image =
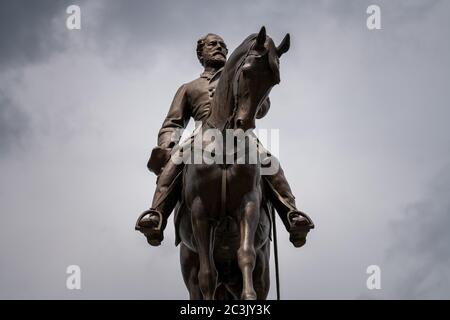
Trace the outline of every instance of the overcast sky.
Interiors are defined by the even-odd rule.
[[[259,128],[280,129],[280,160],[301,209],[310,214],[316,225],[305,247],[297,249],[290,244],[286,231],[279,229],[280,262],[282,299],[311,299],[450,298],[450,125],[450,58],[450,2],[443,0],[349,1],[168,1],[120,0],[78,1],[49,0],[31,1],[3,0],[0,4],[0,232],[0,298],[63,299],[188,299],[182,279],[172,223],[168,225],[165,241],[161,247],[151,248],[133,226],[138,215],[150,205],[156,178],[146,168],[146,161],[156,142],[157,133],[178,86],[197,77],[202,71],[195,54],[196,39],[210,31],[222,35],[231,51],[263,25],[277,44],[288,31],[291,35],[291,50],[281,58],[281,82],[271,93],[272,108],[266,117],[256,123]],[[76,264],[82,268],[82,290],[66,290],[66,266]],[[81,5],[82,30],[68,30],[65,26],[67,5]],[[382,29],[371,31],[366,28],[366,9],[371,3],[381,6]],[[374,264],[381,267],[381,290],[366,289],[366,267]],[[270,298],[275,297],[273,282]]]

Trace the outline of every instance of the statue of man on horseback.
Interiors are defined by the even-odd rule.
[[[267,36],[263,27],[259,33],[248,37],[226,62],[228,50],[222,38],[214,34],[208,34],[197,41],[197,56],[204,69],[199,78],[182,85],[178,90],[158,135],[158,146],[153,149],[147,168],[158,176],[151,208],[140,215],[136,223],[136,230],[142,231],[150,245],[157,246],[161,243],[169,215],[175,208],[176,214],[175,219],[177,243],[181,243],[182,272],[192,299],[234,298],[251,299],[265,299],[268,289],[268,245],[267,236],[256,235],[258,223],[264,226],[271,225],[269,212],[274,207],[290,235],[290,240],[296,248],[304,245],[308,231],[315,227],[310,217],[296,208],[295,198],[280,166],[274,174],[262,175],[260,169],[264,164],[248,165],[208,165],[186,164],[172,161],[171,157],[181,137],[179,132],[186,127],[191,117],[206,128],[221,130],[252,130],[255,125],[255,120],[264,117],[270,108],[269,92],[271,88],[279,82],[279,57],[289,49],[289,34],[277,48],[271,38]],[[234,247],[226,241],[234,234],[238,238],[235,251],[226,262],[228,254],[224,248]],[[261,286],[256,280],[253,290],[252,271],[261,268]],[[269,155],[269,163],[278,160],[257,141],[257,148]],[[233,260],[243,274],[239,281],[233,272]],[[209,258],[221,251],[225,252],[214,262]],[[262,240],[257,247],[258,237]],[[262,257],[258,264],[260,252]]]

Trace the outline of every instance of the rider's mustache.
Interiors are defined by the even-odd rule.
[[[212,55],[214,57],[218,55],[220,55],[224,58],[226,58],[226,54],[222,51],[221,50],[217,50],[213,52]]]

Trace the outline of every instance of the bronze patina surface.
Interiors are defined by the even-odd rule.
[[[208,34],[197,41],[197,56],[204,70],[197,79],[183,85],[178,89],[158,135],[158,144],[153,150],[147,167],[158,176],[156,189],[151,207],[139,216],[135,228],[144,234],[150,246],[158,246],[164,238],[163,233],[169,216],[175,209],[176,244],[180,246],[181,270],[191,299],[267,299],[270,280],[269,272],[270,236],[274,218],[273,211],[277,212],[290,235],[290,240],[296,248],[305,245],[307,232],[315,226],[310,217],[296,208],[295,199],[281,167],[273,174],[261,175],[262,162],[241,164],[237,163],[181,163],[171,160],[181,138],[177,131],[185,128],[191,118],[202,123],[204,129],[243,131],[255,129],[255,119],[265,117],[270,107],[269,92],[280,80],[280,57],[290,49],[290,35],[288,33],[277,47],[263,26],[260,31],[247,37],[233,52],[227,62],[228,50],[223,39],[215,34]],[[256,140],[256,148],[269,154],[271,161],[279,161]]]

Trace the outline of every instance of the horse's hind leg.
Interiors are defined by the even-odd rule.
[[[269,292],[270,284],[270,267],[269,263],[270,255],[270,242],[268,239],[265,244],[261,248],[257,250],[256,255],[256,263],[255,268],[253,274],[254,281],[254,285],[258,300],[266,300]]]
[[[199,286],[205,300],[213,300],[217,284],[217,271],[214,264],[213,254],[214,242],[214,227],[211,226],[211,222],[208,217],[204,209],[203,204],[200,198],[196,198],[193,202],[191,207],[193,227],[193,231],[197,244],[197,248],[199,259],[199,269],[198,276]]]
[[[238,250],[238,263],[242,273],[243,281],[243,288],[241,298],[243,300],[255,300],[257,297],[253,284],[253,271],[255,267],[256,255],[254,244],[255,235],[259,220],[259,204],[256,200],[247,201],[244,210],[240,224],[240,233],[241,235],[240,246]]]
[[[189,292],[190,300],[202,300],[202,296],[199,285],[198,280],[199,262],[199,258],[197,254],[182,243],[180,245],[180,260],[182,273],[185,284]]]

